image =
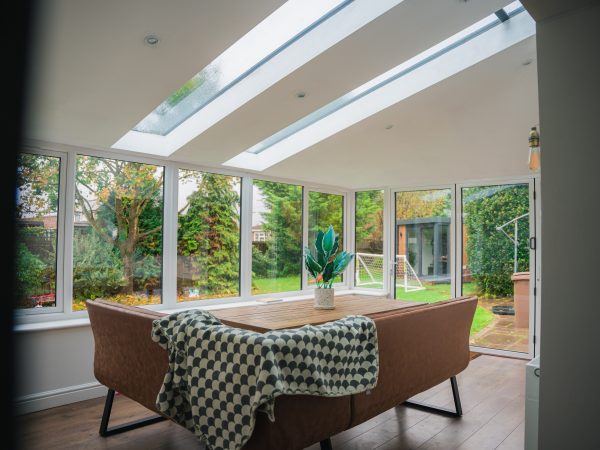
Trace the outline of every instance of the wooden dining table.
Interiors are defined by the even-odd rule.
[[[335,309],[331,310],[314,309],[314,300],[310,299],[304,300],[291,300],[274,303],[212,310],[211,312],[225,324],[231,326],[261,332],[276,330],[297,328],[308,324],[315,325],[337,320],[349,315],[370,315],[419,306],[423,303],[389,299],[380,297],[360,295],[344,295],[335,298]]]

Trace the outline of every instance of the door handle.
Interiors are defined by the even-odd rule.
[[[531,237],[530,236],[529,242],[529,246],[531,250],[536,250],[537,245],[536,238],[535,236]]]

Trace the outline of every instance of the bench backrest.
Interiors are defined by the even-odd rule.
[[[378,336],[380,371],[378,385],[369,395],[361,394],[352,397],[352,427],[443,381],[465,369],[469,361],[469,333],[477,303],[477,297],[464,297],[427,305],[417,305],[413,308],[369,315],[376,321]],[[136,307],[127,306],[101,300],[86,302],[95,341],[94,372],[97,379],[103,384],[135,400],[151,410],[155,410],[155,401],[168,367],[167,352],[151,340],[152,322],[165,314]]]
[[[121,393],[155,412],[156,399],[168,367],[168,359],[166,351],[151,340],[152,321],[165,315],[164,314],[135,307],[131,307],[102,300],[87,301],[88,312],[95,342],[94,367],[95,377],[104,385]]]
[[[359,424],[395,406],[411,397],[440,383],[459,373],[467,367],[470,358],[469,343],[469,334],[477,303],[477,297],[463,297],[390,313],[386,313],[372,316],[377,326],[380,370],[377,387],[369,394],[354,395],[352,399],[352,426]]]

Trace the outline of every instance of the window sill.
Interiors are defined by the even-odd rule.
[[[23,323],[15,325],[13,329],[15,333],[54,330],[66,329],[89,326],[90,324],[89,318],[85,317],[83,318],[58,320],[54,320],[32,323]]]

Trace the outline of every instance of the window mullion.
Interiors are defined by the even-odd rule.
[[[356,195],[354,191],[344,194],[344,200],[343,224],[345,232],[345,236],[344,240],[346,244],[344,250],[354,254],[355,252],[355,203]],[[350,264],[349,263],[345,271],[345,283],[348,288],[353,288],[355,283],[354,277],[356,260],[354,258]]]
[[[252,220],[253,198],[253,178],[249,177],[242,177],[241,201],[240,228],[241,232],[240,247],[240,296],[245,299],[251,298],[252,292]]]
[[[62,281],[59,277],[57,284],[62,286],[62,311],[68,313],[72,312],[73,296],[73,244],[74,222],[75,196],[75,187],[77,164],[77,155],[73,152],[69,152],[63,160],[65,164],[65,172],[61,171],[61,175],[65,174],[65,193],[62,199],[64,207],[59,212],[59,219],[62,223],[63,230],[61,231],[59,222],[59,236],[63,237],[63,245],[58,248],[59,256],[62,252],[63,261],[62,266]]]
[[[302,280],[301,289],[308,289],[308,273],[305,266],[304,261],[304,250],[306,247],[310,247],[308,240],[309,206],[309,190],[307,186],[303,186],[302,207],[302,243],[303,255],[301,264],[302,272]]]
[[[163,206],[164,210],[163,241],[163,280],[162,303],[167,306],[175,306],[177,303],[177,241],[178,219],[177,209],[178,207],[178,171],[177,167],[171,166],[165,166],[164,189],[164,201]]]

